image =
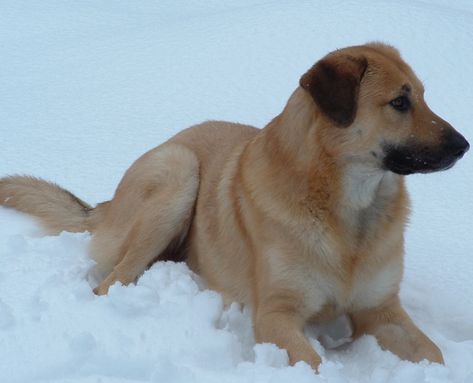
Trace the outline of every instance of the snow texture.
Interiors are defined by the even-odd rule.
[[[473,4],[469,1],[291,1],[287,0],[189,1],[154,0],[101,2],[94,0],[1,1],[0,6],[0,135],[1,139],[0,176],[14,173],[31,174],[55,181],[93,204],[110,198],[126,167],[143,152],[190,125],[208,119],[222,119],[263,126],[280,111],[304,71],[320,57],[336,48],[378,40],[396,45],[424,82],[430,107],[473,141],[473,78],[472,74]],[[324,361],[318,376],[304,362],[289,367],[286,352],[271,344],[254,344],[250,312],[235,303],[225,308],[219,295],[210,290],[183,264],[157,263],[132,286],[113,285],[108,296],[93,296],[88,275],[93,263],[86,254],[90,238],[88,233],[44,236],[30,218],[0,207],[0,382],[122,383],[128,382],[299,382],[416,382],[473,382],[473,287],[472,186],[473,155],[468,155],[449,172],[408,177],[414,212],[407,233],[405,275],[400,298],[416,322],[442,349],[447,365],[412,364],[381,350],[372,336],[341,346],[349,328],[343,317],[329,327],[306,330]]]

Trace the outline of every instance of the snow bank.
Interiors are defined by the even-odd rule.
[[[93,264],[87,255],[88,234],[63,233],[59,236],[41,237],[24,234],[35,228],[23,217],[16,217],[9,211],[0,209],[0,219],[14,224],[0,236],[0,375],[5,382],[136,382],[141,381],[166,382],[286,382],[290,379],[300,382],[392,381],[401,382],[443,381],[451,376],[447,367],[403,362],[393,355],[381,351],[373,338],[367,337],[338,351],[325,350],[314,338],[312,342],[325,359],[319,376],[315,376],[309,367],[302,363],[290,368],[286,352],[271,344],[255,344],[252,333],[250,313],[235,303],[225,309],[219,294],[205,289],[198,277],[191,272],[185,264],[157,263],[140,278],[136,286],[113,285],[108,296],[95,297],[86,278]]]
[[[473,141],[473,81],[471,77],[473,9],[470,1],[326,2],[300,1],[193,1],[189,2],[153,1],[103,3],[92,0],[77,2],[16,0],[0,2],[0,54],[2,58],[0,103],[1,175],[24,172],[56,181],[93,204],[109,198],[124,171],[136,157],[186,126],[207,119],[225,119],[262,126],[280,110],[303,72],[319,57],[335,48],[379,39],[396,45],[424,81],[430,106]],[[407,235],[406,273],[401,295],[406,308],[418,324],[442,348],[447,366],[408,363],[380,349],[371,336],[332,350],[328,347],[343,343],[334,338],[347,336],[343,318],[330,328],[306,329],[314,346],[325,359],[317,376],[303,363],[288,367],[286,353],[269,344],[254,344],[250,313],[236,304],[224,308],[219,294],[206,290],[202,282],[184,264],[158,263],[144,274],[136,286],[113,286],[108,296],[97,297],[92,294],[88,274],[93,265],[86,254],[90,235],[65,233],[45,238],[29,218],[0,207],[0,381],[5,382],[258,382],[473,382],[473,295],[472,182],[473,156],[468,155],[450,172],[409,178],[414,211]],[[320,333],[325,347],[314,339]]]

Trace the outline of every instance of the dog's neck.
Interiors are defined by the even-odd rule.
[[[361,162],[354,161],[346,164],[342,173],[343,185],[343,199],[341,203],[345,208],[349,208],[353,210],[360,210],[368,208],[375,203],[380,197],[385,200],[396,193],[400,187],[399,183],[400,177],[391,172],[382,170],[372,165]]]
[[[343,221],[346,232],[353,234],[356,244],[366,238],[370,238],[374,231],[386,218],[389,214],[390,207],[395,206],[397,202],[401,200],[404,193],[402,177],[391,172],[377,169],[366,165],[354,162],[346,166],[343,175],[343,196],[339,206],[338,213],[339,217]]]
[[[272,169],[271,190],[293,201],[313,201],[315,205],[331,215],[335,214],[350,226],[355,218],[372,207],[375,210],[395,200],[402,188],[402,177],[396,175],[359,159],[341,159],[327,153],[321,145],[316,145],[319,124],[323,123],[318,113],[312,106],[310,96],[301,89],[297,89],[290,98],[283,112],[267,125],[262,132],[264,139],[259,141],[264,153],[265,159]]]
[[[272,154],[282,154],[295,165],[298,167],[307,167],[312,162],[313,158],[318,156],[317,149],[313,147],[311,137],[316,133],[314,129],[311,129],[316,122],[317,118],[313,111],[308,105],[312,100],[308,94],[303,90],[298,88],[290,97],[283,111],[266,126],[263,131],[264,132],[267,145],[266,146]]]

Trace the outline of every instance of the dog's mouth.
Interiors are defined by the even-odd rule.
[[[385,156],[383,162],[383,168],[401,175],[407,175],[415,173],[428,173],[446,170],[454,166],[457,161],[469,150],[469,144],[464,137],[455,131],[451,131],[438,147],[423,146],[417,142],[413,141],[400,145],[395,145],[387,143],[383,145]]]

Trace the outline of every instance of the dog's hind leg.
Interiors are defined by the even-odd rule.
[[[100,295],[107,293],[110,286],[118,281],[125,285],[135,281],[142,272],[167,249],[170,243],[185,236],[191,221],[199,183],[199,163],[194,153],[183,146],[174,144],[166,144],[145,154],[130,167],[120,184],[103,223],[97,230],[92,240],[92,255],[97,261],[99,271],[110,273],[93,291]]]

